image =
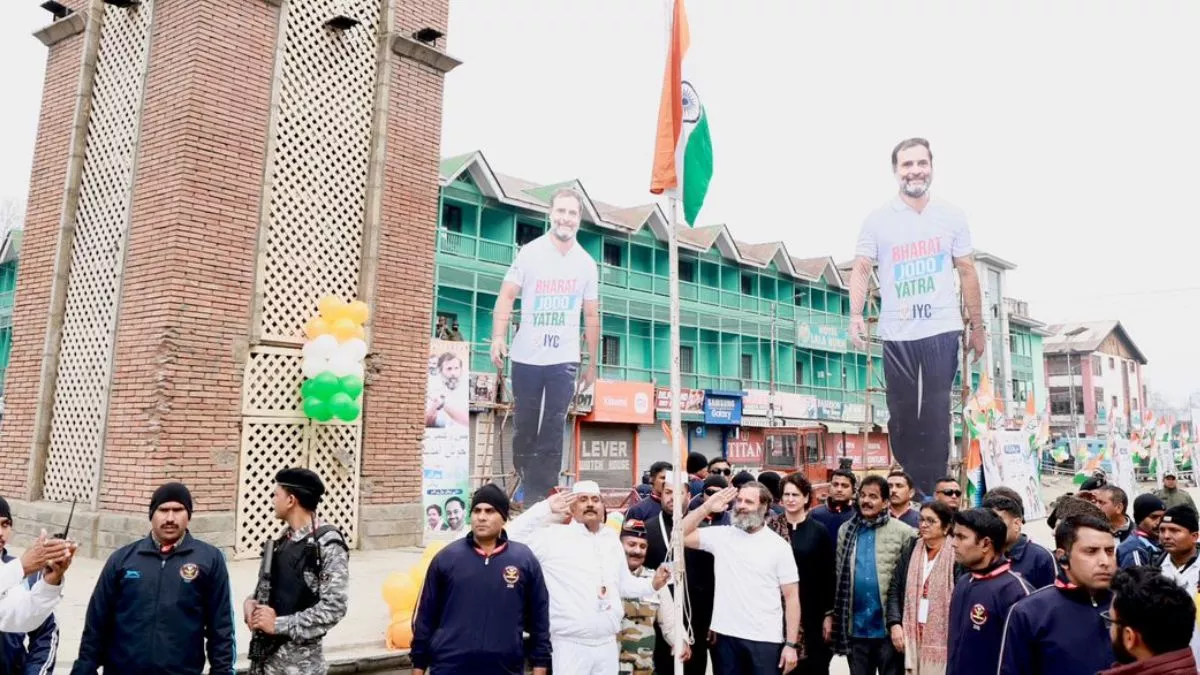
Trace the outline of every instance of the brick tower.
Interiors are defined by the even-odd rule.
[[[13,318],[13,346],[0,439],[0,494],[20,498],[18,525],[27,532],[64,521],[70,500],[79,500],[70,534],[88,555],[99,556],[147,532],[148,495],[162,482],[178,479],[190,485],[197,505],[192,531],[237,556],[255,556],[271,530],[270,493],[274,472],[287,465],[308,465],[323,476],[329,491],[321,512],[362,549],[419,542],[423,384],[430,323],[443,77],[457,62],[442,52],[449,0],[62,0],[71,11],[36,34],[49,51]],[[363,299],[370,305],[368,373],[363,415],[353,424],[313,425],[299,407],[301,327],[326,294]]]

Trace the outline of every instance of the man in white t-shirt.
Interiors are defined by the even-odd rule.
[[[957,270],[970,321],[969,348],[977,361],[986,346],[979,279],[974,265],[971,239],[965,215],[960,209],[930,197],[933,157],[927,140],[915,138],[900,142],[891,153],[892,167],[899,186],[899,195],[867,216],[860,231],[850,283],[851,307],[850,335],[857,348],[866,349],[863,313],[871,269],[877,264],[882,302],[877,333],[884,343],[884,370],[887,391],[889,439],[896,458],[915,481],[917,488],[927,495],[937,477],[945,472],[950,446],[950,391],[958,365],[959,342],[964,326],[954,278]]]
[[[800,610],[797,567],[790,545],[764,524],[773,496],[762,483],[752,481],[739,488],[726,488],[711,496],[697,509],[691,511],[682,523],[685,546],[711,553],[714,559],[715,588],[711,630],[716,636],[711,649],[714,675],[775,675],[792,671],[801,657]],[[731,526],[697,527],[709,515],[723,511],[736,497]]]
[[[526,508],[545,497],[558,482],[561,466],[567,409],[578,388],[585,388],[595,381],[600,330],[598,304],[598,273],[595,261],[575,240],[582,216],[582,197],[572,189],[558,190],[550,199],[550,231],[521,248],[506,275],[494,308],[491,355],[495,367],[502,369],[506,355],[512,360],[511,378],[515,408],[513,447],[513,463],[520,476]],[[579,341],[581,316],[584,324],[589,360],[582,382],[577,386],[576,378],[581,360]],[[510,350],[507,344],[507,330],[517,295],[521,299],[521,319]]]

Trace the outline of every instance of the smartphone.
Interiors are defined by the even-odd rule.
[[[52,538],[65,540],[68,536],[70,527],[73,517],[73,512],[76,505],[76,500],[73,498],[68,518],[64,531],[53,535]]]

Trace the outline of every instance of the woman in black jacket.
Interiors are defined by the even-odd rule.
[[[955,562],[953,549],[948,540],[953,524],[953,511],[943,503],[934,501],[921,506],[918,536],[903,549],[891,578],[887,596],[886,621],[894,647],[903,654],[905,671],[914,675],[945,675],[950,605],[954,582],[966,571]]]

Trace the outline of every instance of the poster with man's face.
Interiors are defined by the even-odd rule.
[[[470,473],[469,440],[470,376],[468,370],[469,342],[436,340],[431,341],[427,371],[427,390],[425,400],[425,435],[423,441],[422,484],[425,540],[458,538],[469,530]]]

